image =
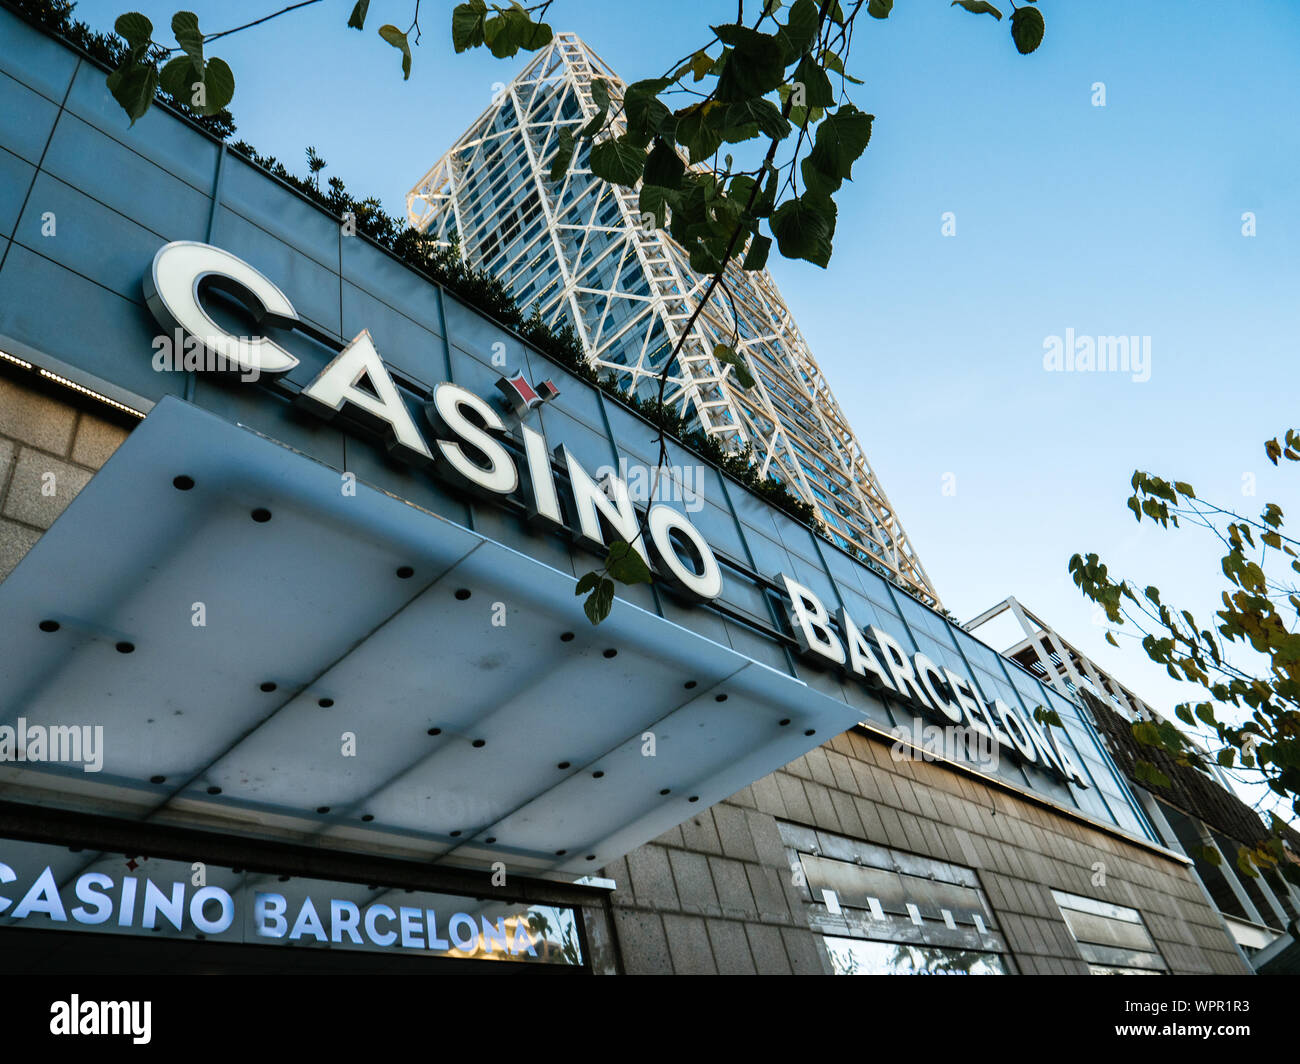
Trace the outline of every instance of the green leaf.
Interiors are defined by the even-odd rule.
[[[1221,767],[1228,768],[1233,768],[1236,753],[1235,749],[1231,747],[1226,747],[1220,750],[1216,758],[1217,762]]]
[[[698,242],[690,249],[689,264],[692,271],[703,276],[707,276],[717,273],[722,267],[720,256],[711,251],[705,244]]]
[[[832,251],[831,239],[833,232],[833,224],[822,207],[806,195],[786,202],[775,210],[768,223],[782,255],[788,258],[803,259],[823,267],[829,263]]]
[[[609,545],[605,568],[613,578],[624,584],[648,583],[652,581],[651,573],[643,557],[628,542],[617,540]]]
[[[182,11],[176,13],[173,17],[171,25],[178,44],[195,63],[196,67],[201,65],[204,59],[203,50],[204,36],[199,29],[197,16],[192,12]]]
[[[158,83],[158,71],[153,64],[128,62],[108,75],[106,84],[115,99],[128,115],[132,125],[147,112],[154,98]]]
[[[196,71],[192,59],[187,55],[173,57],[163,68],[159,76],[159,83],[163,90],[187,104],[192,98],[196,84],[203,82],[202,74]]]
[[[1134,773],[1138,781],[1155,788],[1166,788],[1170,786],[1171,780],[1147,761],[1137,760],[1134,764]]]
[[[654,215],[656,228],[662,228],[667,222],[667,211],[672,195],[672,191],[661,186],[643,182],[639,196],[639,211],[643,214]]]
[[[662,140],[656,137],[654,146],[645,162],[643,179],[646,184],[661,186],[668,189],[680,189],[685,170],[685,165],[675,150]]]
[[[954,0],[950,6],[960,6],[970,12],[978,14],[984,13],[994,16],[997,20],[1001,20],[1002,14],[1000,10],[986,0]]]
[[[1212,865],[1217,867],[1222,864],[1222,856],[1216,847],[1206,845],[1194,849],[1193,856],[1199,858]]]
[[[233,98],[235,87],[234,75],[229,66],[219,58],[213,57],[207,61],[204,73],[205,97],[205,106],[199,109],[204,114],[216,114],[226,108]]]
[[[1161,741],[1159,733],[1155,725],[1150,720],[1140,720],[1132,723],[1131,730],[1134,737],[1139,743],[1149,746],[1159,746]]]
[[[600,572],[596,571],[591,571],[582,575],[577,582],[575,588],[575,595],[581,595],[590,592],[598,587],[602,578]]]
[[[1108,631],[1105,634],[1106,641],[1113,646],[1118,647],[1119,645],[1112,632]]]
[[[752,388],[756,382],[742,357],[730,346],[723,344],[716,344],[713,350],[714,357],[720,362],[733,367],[735,380],[745,389]]]
[[[683,115],[679,115],[676,134],[678,142],[686,146],[692,163],[700,162],[712,156],[722,144],[722,133],[716,122],[709,117],[710,113],[709,105],[701,105],[690,109]]]
[[[458,4],[453,10],[452,21],[452,35],[454,48],[457,53],[485,44],[484,24],[488,9],[484,0],[470,0],[470,2]]]
[[[818,127],[814,146],[808,157],[809,165],[828,180],[833,186],[832,191],[838,189],[842,180],[851,178],[852,165],[864,152],[870,140],[874,116],[860,111],[851,104],[845,104],[826,117]]]
[[[550,43],[553,37],[552,27],[544,23],[534,23],[525,9],[517,3],[513,3],[509,9],[502,10],[498,8],[499,13],[483,23],[483,39],[496,58],[507,58],[515,55],[520,48],[531,51],[536,50]]]
[[[607,618],[611,611],[614,598],[615,586],[611,579],[602,579],[584,602],[584,611],[592,625],[597,625]]]
[[[533,21],[524,15],[516,30],[516,36],[520,47],[527,51],[536,51],[550,44],[554,37],[553,29],[549,24]]]
[[[1038,48],[1044,36],[1045,26],[1043,15],[1035,8],[1023,6],[1016,9],[1011,18],[1011,32],[1018,51],[1022,54],[1030,54]]]
[[[623,102],[629,131],[647,144],[651,137],[656,134],[671,117],[671,113],[657,95],[672,82],[667,78],[643,80],[628,86],[624,93]]]
[[[1259,878],[1259,873],[1252,860],[1250,851],[1242,845],[1238,850],[1236,862],[1238,869],[1244,874],[1251,878]]]
[[[357,1],[352,11],[347,24],[349,28],[363,29],[365,20],[367,16],[370,0],[357,0]]]
[[[804,86],[804,104],[811,109],[830,107],[836,102],[832,85],[824,69],[810,56],[804,56],[795,70],[793,81]]]
[[[575,142],[572,130],[566,126],[560,130],[557,136],[557,148],[552,160],[550,172],[550,181],[555,182],[560,181],[569,168],[575,149]]]
[[[590,152],[590,167],[595,176],[615,184],[631,187],[641,178],[645,167],[646,155],[644,149],[636,146],[625,137],[605,139],[594,145]]]
[[[819,9],[815,0],[796,0],[791,8],[786,25],[777,30],[776,36],[782,47],[785,61],[788,64],[807,52],[816,41],[819,22]]]
[[[1181,704],[1176,707],[1176,716],[1190,726],[1195,726],[1195,720],[1189,707],[1185,704]]]
[[[893,0],[869,0],[868,7],[868,14],[877,19],[886,19],[892,11],[893,4]]]
[[[841,56],[828,50],[822,53],[821,60],[826,70],[833,70],[846,80],[854,84],[861,85],[866,84],[861,80],[846,73]]]
[[[115,22],[115,32],[124,39],[133,48],[141,47],[148,44],[152,36],[153,26],[150,20],[142,14],[135,12],[120,15]]]
[[[784,82],[786,59],[784,47],[776,37],[760,33],[743,26],[728,25],[713,27],[720,40],[733,45],[715,87],[715,98],[724,102],[736,102],[761,97],[774,90]]]
[[[412,63],[412,57],[409,42],[405,33],[392,24],[385,24],[379,28],[378,33],[386,41],[402,53],[402,67],[404,80],[409,79]]]
[[[1034,710],[1032,715],[1034,720],[1043,724],[1059,727],[1063,727],[1062,722],[1057,712],[1042,706],[1038,706]]]
[[[790,123],[770,100],[758,99],[729,104],[726,109],[724,123],[723,138],[732,144],[748,139],[759,133],[770,139],[783,140],[791,131]],[[738,131],[746,128],[756,131],[745,135],[731,135],[733,130]]]
[[[742,269],[747,271],[762,270],[765,266],[772,243],[771,237],[755,234],[752,239],[742,265]]]
[[[597,112],[582,128],[577,135],[578,138],[592,139],[601,129],[604,125],[607,119],[607,111],[603,109]]]

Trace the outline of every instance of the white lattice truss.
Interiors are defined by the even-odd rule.
[[[615,187],[591,175],[583,140],[563,180],[554,183],[548,178],[560,128],[580,129],[598,111],[590,90],[594,78],[607,82],[616,112],[625,84],[578,36],[562,32],[495,96],[492,104],[406,197],[410,223],[447,246],[457,241],[464,261],[499,276],[527,306],[537,305],[546,323],[571,322],[595,367],[615,372],[621,387],[644,398],[656,398],[664,360],[680,339],[709,282],[691,269],[681,245],[641,216],[638,191]],[[815,508],[829,535],[921,600],[938,606],[938,597],[768,271],[743,271],[733,263],[688,332],[668,379],[665,400],[733,451],[748,444],[761,475],[774,475]],[[745,357],[757,384],[747,390],[734,381],[734,369],[712,357],[717,343],[731,344]],[[490,188],[478,187],[494,167],[502,172]],[[626,129],[621,114],[612,121],[612,136]]]

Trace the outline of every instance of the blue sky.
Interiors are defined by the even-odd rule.
[[[1247,0],[1235,5],[1041,1],[1048,34],[1034,56],[1016,54],[1007,25],[934,2],[900,0],[888,22],[864,19],[854,43],[855,102],[877,116],[872,142],[840,197],[835,253],[828,270],[772,258],[772,270],[946,606],[965,620],[1012,593],[1149,701],[1166,710],[1186,695],[1129,640],[1112,650],[1065,568],[1074,551],[1096,551],[1112,568],[1206,616],[1213,610],[1222,584],[1214,542],[1193,529],[1170,534],[1135,522],[1124,504],[1134,467],[1191,481],[1202,496],[1255,513],[1269,500],[1290,509],[1300,470],[1274,471],[1263,457],[1262,441],[1300,423],[1295,404],[1300,347],[1300,62],[1300,6],[1286,0]],[[365,33],[345,28],[352,0],[330,0],[212,45],[235,69],[237,135],[303,173],[303,148],[311,143],[355,194],[373,194],[400,217],[406,192],[526,60],[497,61],[484,50],[456,57],[449,44],[450,3],[424,3],[412,77],[402,82],[398,54],[374,32],[383,21],[408,25],[414,0],[374,0]],[[655,75],[707,38],[706,23],[734,18],[735,3],[554,1],[549,19],[582,35],[627,81]],[[1044,341],[1072,329],[1077,336],[1150,337],[1150,380],[1135,382],[1130,374],[1045,372]],[[280,0],[192,3],[206,32],[224,29],[275,10]],[[77,14],[103,29],[124,6],[95,0]],[[177,4],[137,3],[162,28]],[[941,235],[944,211],[955,214],[956,236]],[[1246,211],[1255,212],[1256,236],[1241,235]],[[1243,496],[1244,474],[1255,475],[1257,496]],[[1097,82],[1105,85],[1105,107],[1093,106]]]

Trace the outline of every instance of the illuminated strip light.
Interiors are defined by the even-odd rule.
[[[95,391],[45,369],[41,367],[39,371],[40,375],[116,409],[142,419],[147,415]]]
[[[19,366],[27,370],[36,370],[42,376],[116,409],[142,419],[147,415],[71,380],[42,368],[0,349],[0,359]]]
[[[0,349],[0,358],[29,370],[34,368],[33,364],[10,354]]]

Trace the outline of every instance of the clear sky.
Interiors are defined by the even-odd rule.
[[[1134,467],[1190,481],[1204,497],[1257,514],[1266,500],[1293,509],[1300,468],[1275,472],[1264,458],[1262,441],[1300,424],[1296,385],[1300,356],[1300,5],[1291,0],[1243,0],[1236,4],[1041,0],[1048,27],[1043,47],[1027,58],[1014,51],[1007,25],[930,0],[899,0],[889,21],[863,19],[854,44],[855,102],[876,116],[873,140],[841,195],[834,257],[828,270],[772,258],[770,267],[946,606],[962,620],[1013,594],[1153,704],[1169,713],[1184,692],[1129,639],[1114,650],[1066,571],[1071,553],[1094,551],[1119,572],[1208,617],[1223,585],[1214,542],[1194,529],[1169,534],[1135,521],[1124,505]],[[451,50],[449,1],[421,5],[422,36],[409,82],[401,79],[399,55],[375,33],[383,21],[408,26],[415,0],[373,0],[365,33],[345,28],[352,0],[327,0],[210,46],[235,69],[237,135],[304,174],[303,149],[312,144],[355,194],[378,196],[392,215],[404,215],[404,195],[525,62]],[[578,33],[628,81],[656,75],[707,38],[706,22],[734,19],[735,2],[554,0],[548,20]],[[1075,335],[1149,337],[1149,380],[1118,372],[1047,372],[1043,365],[1045,341]],[[188,0],[206,32],[224,29],[277,10],[282,0]],[[77,15],[104,29],[127,4],[83,0]],[[179,2],[136,1],[134,6],[165,28]],[[1256,236],[1242,235],[1244,212],[1254,213]],[[1244,474],[1255,475],[1257,496],[1243,496]],[[954,213],[956,235],[942,235],[945,211]]]

